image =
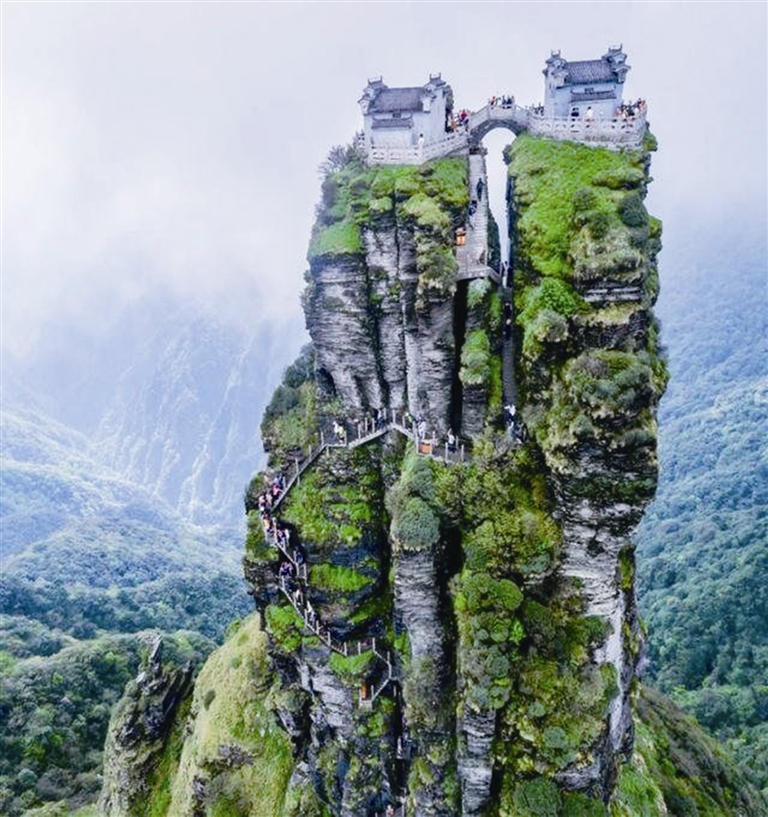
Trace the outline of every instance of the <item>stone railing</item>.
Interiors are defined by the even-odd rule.
[[[443,139],[420,146],[400,147],[372,146],[366,150],[364,139],[357,144],[367,153],[369,164],[406,164],[417,165],[427,161],[467,150],[468,144],[467,134],[463,132],[447,134]]]
[[[637,147],[641,144],[646,131],[646,111],[642,110],[631,119],[613,119],[609,120],[580,118],[553,118],[540,114],[530,113],[527,130],[533,135],[556,139],[574,141],[616,149],[623,147]]]
[[[454,154],[463,154],[469,149],[470,143],[477,144],[494,127],[508,127],[517,134],[526,131],[533,135],[618,149],[622,147],[637,147],[641,144],[646,131],[646,110],[642,110],[630,119],[617,118],[609,120],[565,117],[561,118],[549,117],[532,109],[513,104],[509,105],[487,105],[470,114],[468,122],[458,131],[448,134],[443,139],[420,146],[397,147],[375,146],[368,145],[363,134],[358,135],[355,143],[358,150],[367,156],[369,164],[402,164],[417,165],[433,159]]]
[[[458,132],[448,134],[440,140],[424,145],[422,151],[423,161],[448,155],[452,153],[466,150],[468,146],[468,138],[466,133]]]

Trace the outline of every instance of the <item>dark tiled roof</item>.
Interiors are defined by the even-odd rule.
[[[599,60],[594,60],[566,62],[567,84],[575,84],[595,82],[617,81],[616,75],[607,61],[601,59]]]
[[[422,111],[423,109],[421,98],[424,92],[423,88],[414,87],[416,88],[388,88],[379,92],[370,108],[370,112],[418,111]]]

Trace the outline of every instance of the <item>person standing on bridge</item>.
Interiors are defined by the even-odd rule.
[[[484,187],[484,182],[482,176],[478,180],[476,187],[477,197],[478,201],[482,200],[482,196]]]

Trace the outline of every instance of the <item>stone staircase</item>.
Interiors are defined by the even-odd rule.
[[[301,475],[312,466],[324,451],[335,448],[345,448],[351,450],[380,438],[391,431],[395,431],[414,442],[418,454],[449,463],[468,462],[471,458],[464,442],[460,444],[455,451],[450,450],[446,441],[439,444],[435,438],[420,439],[414,423],[407,420],[404,414],[399,415],[392,409],[387,418],[378,424],[369,418],[359,422],[346,422],[344,438],[321,431],[319,445],[309,448],[306,457],[294,459],[294,471],[281,494],[273,503],[272,510],[277,510],[295,484],[300,483]]]
[[[469,178],[468,182],[470,201],[477,201],[476,211],[469,215],[466,234],[466,242],[457,248],[457,259],[459,266],[457,280],[469,280],[477,278],[490,278],[498,282],[498,275],[488,264],[488,223],[489,213],[487,189],[487,181],[484,154],[474,153],[469,155]],[[477,184],[481,178],[483,182],[482,198],[477,196]]]
[[[265,524],[265,536],[269,545],[279,552],[292,569],[292,576],[278,576],[278,585],[281,592],[302,620],[305,631],[318,637],[332,652],[348,657],[370,652],[384,665],[384,675],[378,682],[363,684],[359,694],[359,705],[369,709],[390,683],[399,683],[390,651],[382,647],[375,637],[351,643],[336,641],[317,615],[309,600],[309,576],[306,562],[298,550],[293,549],[277,536],[278,521],[275,514],[288,496],[293,486],[300,484],[302,474],[315,463],[324,451],[334,448],[344,448],[351,450],[380,438],[391,431],[396,431],[415,443],[418,454],[447,462],[465,462],[468,456],[463,445],[452,451],[444,443],[442,456],[436,440],[420,440],[414,423],[409,424],[405,416],[393,411],[382,416],[378,423],[369,418],[356,423],[346,422],[343,433],[327,435],[321,430],[320,443],[316,448],[310,448],[306,457],[295,461],[295,472],[278,496],[272,500],[267,516],[270,522],[269,528]]]

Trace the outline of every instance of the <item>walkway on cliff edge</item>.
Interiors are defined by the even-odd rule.
[[[316,636],[333,652],[346,657],[372,652],[385,666],[385,674],[378,684],[365,685],[360,692],[359,701],[361,706],[371,707],[390,682],[399,683],[389,650],[381,646],[374,637],[352,643],[335,641],[328,628],[320,621],[309,600],[309,578],[306,562],[297,550],[291,548],[289,543],[278,536],[279,520],[274,516],[294,485],[300,484],[302,474],[313,465],[324,451],[333,448],[352,450],[380,438],[391,431],[396,431],[414,442],[418,453],[445,462],[464,462],[468,458],[464,446],[451,450],[445,443],[441,457],[436,440],[420,440],[416,424],[411,420],[410,427],[405,415],[399,415],[392,409],[387,420],[384,414],[378,424],[369,418],[355,424],[351,432],[345,426],[342,434],[333,434],[327,438],[321,429],[321,443],[315,448],[310,450],[304,460],[295,460],[296,472],[285,485],[278,496],[270,500],[268,512],[262,514],[266,541],[280,553],[291,567],[292,575],[278,575],[278,587],[301,619],[305,630]],[[350,433],[357,435],[350,439]]]

